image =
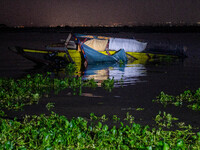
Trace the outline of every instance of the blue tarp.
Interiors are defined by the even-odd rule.
[[[110,55],[105,55],[91,48],[84,44],[82,44],[82,49],[84,50],[86,61],[87,59],[88,64],[91,64],[99,62],[125,62],[127,61],[126,53],[125,53],[124,49],[122,49],[118,51],[114,54],[109,56]]]

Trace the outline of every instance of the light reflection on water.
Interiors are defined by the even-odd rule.
[[[110,69],[109,78],[113,78],[114,76],[114,79],[118,81],[122,79],[125,87],[127,85],[129,84],[134,85],[132,84],[136,84],[135,83],[140,81],[139,78],[141,76],[146,76],[146,69],[144,65],[140,64],[126,64],[123,69],[124,70],[116,69],[118,68],[113,68],[111,71]],[[118,83],[117,86],[119,85]]]
[[[123,82],[123,86],[132,85],[136,84],[135,83],[140,81],[139,78],[141,76],[146,76],[146,69],[144,65],[142,64],[134,64],[136,63],[128,64],[108,63],[101,63],[103,64],[89,65],[88,65],[83,76],[83,79],[93,79],[98,82],[101,83],[103,80],[110,79],[114,78],[115,81],[119,81],[120,82],[115,82],[115,86],[121,86],[121,82]]]

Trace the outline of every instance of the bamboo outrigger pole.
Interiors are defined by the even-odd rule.
[[[68,37],[65,42],[66,51],[65,49],[65,51],[67,55],[70,62],[73,63],[74,63],[74,62],[70,55],[68,51],[67,46],[72,36],[72,35],[73,34],[69,33]]]

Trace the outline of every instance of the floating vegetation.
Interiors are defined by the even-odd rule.
[[[54,108],[54,104],[56,103],[47,103],[46,106],[47,110],[52,110],[50,109]]]
[[[72,63],[70,63],[66,66],[65,71],[65,72],[68,76],[69,75],[73,76],[76,70],[76,65]]]
[[[200,149],[200,132],[194,134],[190,129],[170,131],[170,130],[165,131],[161,127],[157,128],[151,128],[148,126],[143,126],[136,123],[131,123],[125,126],[121,121],[119,127],[113,126],[109,126],[103,123],[97,119],[102,117],[97,117],[93,114],[91,115],[93,119],[95,118],[97,122],[92,124],[92,120],[88,121],[80,117],[74,118],[70,120],[63,116],[60,116],[52,112],[53,113],[49,116],[42,115],[38,116],[27,116],[20,122],[15,119],[14,120],[4,119],[0,119],[0,149],[10,150],[13,149],[78,149],[150,149],[161,149],[165,150],[172,149]],[[120,120],[115,116],[116,121]]]
[[[188,105],[186,106],[192,109],[193,110],[199,111],[200,109],[200,88],[198,89],[194,92],[190,91],[191,90],[183,91],[185,92],[177,96],[173,96],[166,94],[163,92],[161,92],[159,96],[156,97],[156,100],[153,100],[153,102],[157,102],[163,104],[165,106],[170,105],[168,104],[172,104],[176,106],[183,106],[183,104],[184,104]]]
[[[1,116],[5,115],[3,110],[7,109],[8,110],[17,110],[21,109],[26,105],[31,105],[34,103],[38,103],[39,99],[44,96],[48,97],[49,93],[54,91],[55,94],[58,94],[61,90],[68,89],[72,89],[71,93],[74,95],[81,95],[82,93],[82,88],[85,87],[93,88],[93,89],[97,88],[97,83],[94,79],[83,81],[81,77],[74,77],[73,72],[74,72],[76,68],[75,68],[74,64],[70,64],[66,67],[67,77],[61,79],[53,77],[52,78],[52,73],[48,72],[44,75],[42,74],[38,74],[32,75],[28,74],[25,78],[14,80],[16,79],[0,79],[0,116]],[[108,79],[103,81],[102,86],[105,90],[107,90],[111,92],[114,87],[114,79]],[[50,109],[49,105],[46,109]]]
[[[131,123],[134,123],[135,117],[133,117],[133,116],[128,113],[130,112],[127,112],[126,117],[127,118],[123,119]]]
[[[121,108],[122,111],[143,111],[145,109],[143,108],[142,108],[138,107],[140,108],[129,107],[127,108]]]
[[[94,89],[98,87],[96,86],[98,86],[96,81],[93,79],[89,79],[91,80],[86,80],[87,82],[86,81],[84,85],[86,86],[84,87],[88,87]]]
[[[103,81],[101,85],[102,87],[110,92],[111,92],[114,87],[114,78],[110,79],[108,79]]]
[[[113,118],[112,118],[115,123],[119,122],[120,120],[121,119],[116,116],[118,115],[113,115]]]
[[[178,120],[178,118],[172,117],[172,115],[168,113],[168,114],[165,112],[163,112],[163,115],[160,111],[159,113],[155,118],[155,120],[156,124],[162,127],[164,127],[168,128],[172,127],[172,122],[176,120]]]
[[[143,108],[136,108],[136,111],[143,111],[145,109]]]
[[[60,93],[58,92],[67,88],[72,89],[74,95],[78,94],[81,95],[82,91],[82,87],[90,87],[91,84],[93,86],[91,87],[96,87],[95,84],[97,82],[87,81],[83,82],[81,77],[75,78],[77,77],[60,79],[56,78],[50,78],[50,73],[45,74],[47,75],[37,74],[33,76],[29,75],[28,74],[25,78],[16,80],[12,79],[1,79],[0,90],[0,102],[1,104],[0,109],[17,110],[22,109],[24,105],[30,105],[34,103],[38,103],[39,99],[44,95],[49,96],[47,95],[51,92],[49,91],[54,91],[56,95],[57,94]]]
[[[60,116],[53,111],[49,117],[43,114],[39,116],[25,116],[23,120],[18,121],[17,118],[13,119],[13,120],[0,117],[0,149],[10,150],[15,149],[19,149],[23,150],[30,149],[106,149],[146,149],[150,150],[155,149],[159,150],[160,149],[166,150],[171,149],[200,149],[200,132],[194,133],[192,126],[187,125],[183,122],[179,122],[176,124],[179,130],[170,130],[174,126],[174,122],[179,119],[165,112],[161,113],[161,112],[154,118],[155,126],[143,126],[135,122],[135,117],[128,113],[126,114],[126,118],[121,119],[114,115],[110,119],[104,115],[99,117],[92,113],[90,114],[90,118],[86,119],[79,117],[69,120],[64,116]],[[52,78],[52,74],[48,72],[46,75],[39,74],[33,75],[28,75],[22,79],[0,79],[0,116],[5,116],[4,110],[17,110],[21,109],[26,105],[30,105],[38,102],[41,97],[46,96],[53,91],[57,94],[60,90],[69,89],[75,95],[82,95],[82,87],[96,88],[97,84],[94,79],[91,80],[83,81],[81,77],[75,77],[69,72],[69,76],[62,79],[56,78]],[[196,92],[186,91],[178,96],[174,97],[161,92],[160,96],[155,101],[162,103],[166,106],[169,104],[173,104],[177,106],[181,106],[185,103],[194,110],[199,110],[200,88]],[[114,84],[114,79],[109,79],[102,82],[102,87],[109,91],[112,91]],[[55,104],[50,102],[45,106],[49,111],[53,109]],[[111,119],[114,124],[109,126],[105,122]],[[144,110],[144,108],[134,108],[134,110],[140,111]],[[69,70],[74,71],[73,66],[68,68]]]

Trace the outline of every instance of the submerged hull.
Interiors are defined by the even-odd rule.
[[[54,50],[48,49],[34,49],[19,47],[10,47],[9,49],[14,52],[34,62],[38,64],[53,65],[55,65],[57,63],[69,63],[71,61],[75,62],[77,65],[77,63],[81,63],[81,53],[76,50],[68,50],[68,52],[67,54],[65,49]]]
[[[92,64],[102,62],[127,62],[127,59],[125,51],[123,49],[118,51],[115,53],[111,55],[106,55],[97,51],[94,50],[86,45],[82,45],[82,46],[84,50],[85,59],[86,59],[88,64]]]
[[[82,53],[77,50],[73,49],[69,49],[68,52],[68,54],[66,53],[65,48],[55,49],[57,48],[51,49],[34,49],[18,47],[10,47],[9,49],[18,54],[38,64],[53,65],[54,65],[57,63],[63,62],[68,63],[72,62],[78,65],[79,65],[85,61],[82,55]],[[130,61],[135,61],[143,63],[143,62],[150,61],[158,59],[167,58],[179,58],[179,56],[174,55],[150,53],[132,52],[127,52],[125,53],[126,55],[129,63]],[[101,54],[102,54],[103,58],[104,59],[97,57],[91,59],[95,59],[99,62],[102,60],[107,61],[111,61],[114,59],[106,56],[108,55],[106,51],[100,51],[102,52],[97,52]],[[108,51],[110,55],[116,55],[117,52],[115,51]],[[91,63],[94,63],[92,60]],[[121,55],[122,54],[118,55],[121,56]],[[120,60],[120,59],[121,58],[117,59]]]

